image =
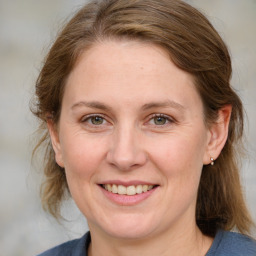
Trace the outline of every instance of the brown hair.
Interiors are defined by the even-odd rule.
[[[199,187],[196,211],[196,220],[199,227],[204,234],[213,236],[219,228],[230,230],[235,227],[242,233],[249,233],[250,226],[253,224],[245,204],[239,177],[238,159],[243,131],[243,109],[241,101],[230,85],[232,67],[229,53],[225,44],[219,35],[207,19],[197,10],[184,2],[176,0],[104,0],[92,2],[80,9],[64,28],[53,45],[49,53],[36,83],[36,94],[37,98],[33,112],[41,121],[41,128],[43,134],[34,151],[40,147],[45,147],[45,164],[44,168],[45,180],[42,186],[41,194],[43,207],[56,217],[59,216],[61,202],[68,188],[64,170],[56,164],[53,150],[50,141],[46,123],[49,114],[53,114],[54,123],[58,123],[61,107],[62,98],[66,80],[81,53],[96,42],[112,39],[137,40],[157,45],[165,49],[176,66],[189,73],[194,77],[196,87],[204,104],[205,121],[208,126],[217,120],[219,110],[226,105],[232,105],[232,113],[229,128],[228,139],[221,153],[214,166],[204,166]]]

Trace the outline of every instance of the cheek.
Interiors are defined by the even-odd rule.
[[[169,138],[164,140],[156,147],[151,146],[151,159],[166,178],[166,182],[175,182],[180,189],[184,188],[184,184],[189,186],[190,183],[193,186],[199,182],[200,177],[203,164],[203,160],[205,143],[203,136],[194,135],[193,137],[189,136],[173,136],[173,138]],[[161,145],[161,147],[158,146]]]
[[[91,199],[94,198],[94,194],[92,192],[94,188],[96,179],[99,171],[101,169],[102,159],[104,159],[104,154],[105,147],[101,144],[101,140],[88,138],[85,134],[77,134],[70,136],[66,132],[66,136],[63,142],[63,157],[68,186],[71,194],[77,205],[80,208],[81,212],[90,212],[91,206]]]
[[[77,176],[75,177],[82,178],[91,176],[97,171],[102,159],[104,158],[105,152],[105,148],[101,139],[97,138],[89,138],[83,134],[75,134],[70,136],[66,132],[66,136],[63,142],[62,146],[63,152],[63,158],[65,169],[68,175]]]

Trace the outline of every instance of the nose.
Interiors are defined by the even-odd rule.
[[[141,137],[138,133],[140,132],[135,129],[129,128],[121,128],[114,133],[112,141],[107,154],[107,159],[108,163],[123,171],[128,171],[133,169],[137,167],[143,166],[147,160],[147,156],[146,152],[143,148],[143,144],[141,141]]]

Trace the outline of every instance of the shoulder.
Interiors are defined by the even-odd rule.
[[[207,254],[207,256],[211,256],[215,255],[222,256],[226,256],[230,255],[235,256],[244,256],[242,255],[251,256],[256,256],[256,241],[253,239],[245,235],[238,233],[220,230],[216,235],[216,236],[212,245],[212,246]]]
[[[81,255],[86,256],[87,254],[87,249],[90,243],[90,234],[88,231],[82,238],[69,241],[65,243],[61,244],[38,255],[39,256],[79,256]]]

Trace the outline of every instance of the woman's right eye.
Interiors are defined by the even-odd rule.
[[[92,126],[98,126],[106,124],[106,122],[107,122],[105,118],[99,115],[89,115],[91,116],[86,116],[82,119],[82,123],[86,123]]]
[[[98,116],[94,116],[94,117],[89,118],[90,122],[94,125],[100,125],[104,123],[104,119],[102,117]]]

